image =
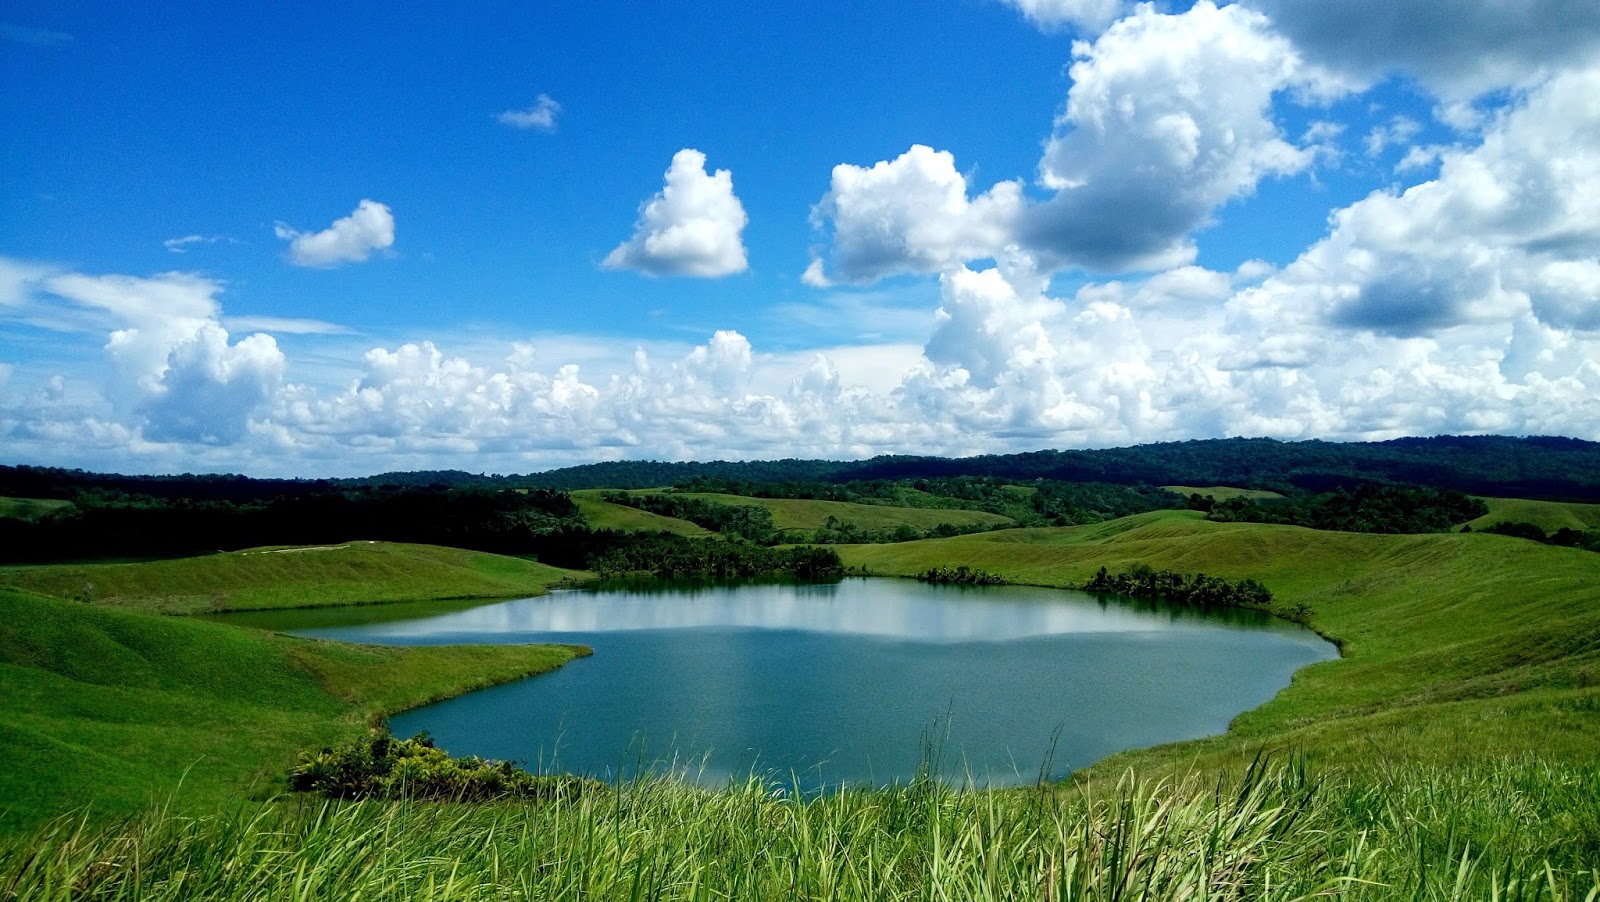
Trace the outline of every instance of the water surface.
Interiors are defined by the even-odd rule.
[[[1083,593],[1022,587],[940,587],[904,580],[852,579],[836,584],[560,591],[547,596],[416,616],[419,609],[267,612],[251,616],[256,625],[353,642],[408,644],[561,642],[590,645],[596,654],[537,678],[501,685],[394,716],[389,721],[397,736],[426,730],[451,753],[519,760],[539,769],[569,770],[608,779],[646,768],[671,768],[710,786],[755,773],[812,786],[904,780],[929,762],[947,779],[1006,786],[1059,776],[1117,751],[1220,733],[1232,717],[1271,698],[1299,667],[1338,656],[1334,647],[1307,629],[1257,612],[1107,602]],[[372,623],[349,622],[362,611],[375,615]]]

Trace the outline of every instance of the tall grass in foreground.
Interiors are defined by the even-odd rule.
[[[1252,768],[1241,780],[1150,782],[1129,777],[1099,794],[1060,788],[984,792],[953,790],[924,779],[893,788],[798,799],[755,781],[713,793],[668,780],[644,779],[606,791],[532,804],[336,803],[299,798],[202,817],[181,817],[161,810],[109,829],[66,818],[0,849],[0,899],[334,900],[821,899],[859,900],[1290,899],[1323,894],[1355,899],[1600,900],[1600,767],[1518,762],[1455,769],[1415,768],[1313,777],[1295,763]]]

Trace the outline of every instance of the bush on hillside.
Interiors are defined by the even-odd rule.
[[[291,772],[290,781],[293,790],[346,799],[420,800],[477,802],[504,799],[539,799],[572,798],[600,787],[598,782],[568,775],[535,776],[507,762],[470,757],[453,757],[436,748],[425,732],[411,739],[395,739],[385,731],[304,756]]]

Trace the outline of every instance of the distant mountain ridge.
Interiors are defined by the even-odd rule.
[[[891,455],[856,461],[802,459],[690,462],[632,461],[600,462],[523,475],[481,475],[457,470],[394,472],[352,479],[256,479],[235,475],[128,476],[43,467],[0,467],[0,497],[69,498],[78,491],[94,489],[173,497],[211,497],[235,500],[314,492],[334,486],[422,486],[542,488],[564,490],[607,487],[623,489],[673,485],[703,476],[759,482],[889,480],[958,476],[982,476],[1021,481],[1048,479],[1139,485],[1185,484],[1318,491],[1368,482],[1410,484],[1479,494],[1570,501],[1600,501],[1600,443],[1565,437],[1441,436],[1374,442],[1282,441],[1264,438],[1205,439],[1090,450],[1052,450],[956,458]]]
[[[1600,443],[1562,437],[1442,436],[1374,442],[1339,443],[1317,440],[1286,442],[1267,438],[1194,440],[1095,450],[1053,450],[956,458],[921,456],[881,456],[861,461],[788,460],[743,462],[667,463],[646,461],[601,463],[558,469],[523,477],[529,486],[557,489],[604,487],[631,488],[676,484],[702,475],[755,481],[818,480],[837,482],[957,476],[987,476],[1016,480],[1049,479],[1134,484],[1227,485],[1273,489],[1322,491],[1367,482],[1402,483],[1481,494],[1575,501],[1600,500]]]

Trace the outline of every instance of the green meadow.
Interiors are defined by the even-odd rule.
[[[1486,498],[1482,499],[1490,509],[1486,515],[1466,524],[1476,531],[1501,522],[1524,522],[1534,524],[1550,534],[1562,529],[1585,530],[1600,529],[1600,504],[1592,504],[1505,498]]]
[[[286,769],[299,753],[365,732],[380,715],[552,668],[583,651],[563,646],[502,646],[379,648],[306,640],[183,618],[160,616],[0,589],[0,692],[6,715],[0,727],[0,833],[13,833],[65,812],[86,813],[92,821],[123,818],[151,805],[173,804],[176,811],[205,811],[283,792]]]
[[[1119,754],[1057,785],[994,792],[943,786],[929,780],[807,799],[758,782],[710,792],[658,776],[550,802],[488,804],[335,802],[285,794],[285,771],[298,753],[364,733],[381,714],[555,667],[583,651],[561,646],[378,648],[308,640],[166,614],[407,600],[410,606],[452,605],[445,599],[526,594],[587,575],[499,555],[381,543],[270,549],[147,563],[13,567],[0,572],[0,758],[0,897],[20,899],[1302,899],[1600,899],[1600,555],[1491,534],[1371,535],[1206,520],[1196,511],[1160,511],[1087,526],[1006,530],[916,542],[838,547],[847,565],[888,577],[965,564],[1029,585],[1068,586],[1137,564],[1266,583],[1275,613],[1302,621],[1340,644],[1343,658],[1305,668],[1269,703],[1238,716],[1226,735]],[[760,501],[800,523],[835,503]],[[911,510],[849,504],[892,518]]]
[[[34,520],[53,512],[70,507],[71,503],[65,500],[7,497],[0,497],[0,518],[12,518],[24,520]]]
[[[550,584],[585,575],[518,558],[444,547],[381,542],[351,542],[324,546],[258,548],[187,558],[142,562],[0,567],[0,584],[51,598],[86,601],[132,610],[169,614],[366,604],[431,599],[503,598],[540,594]]]

